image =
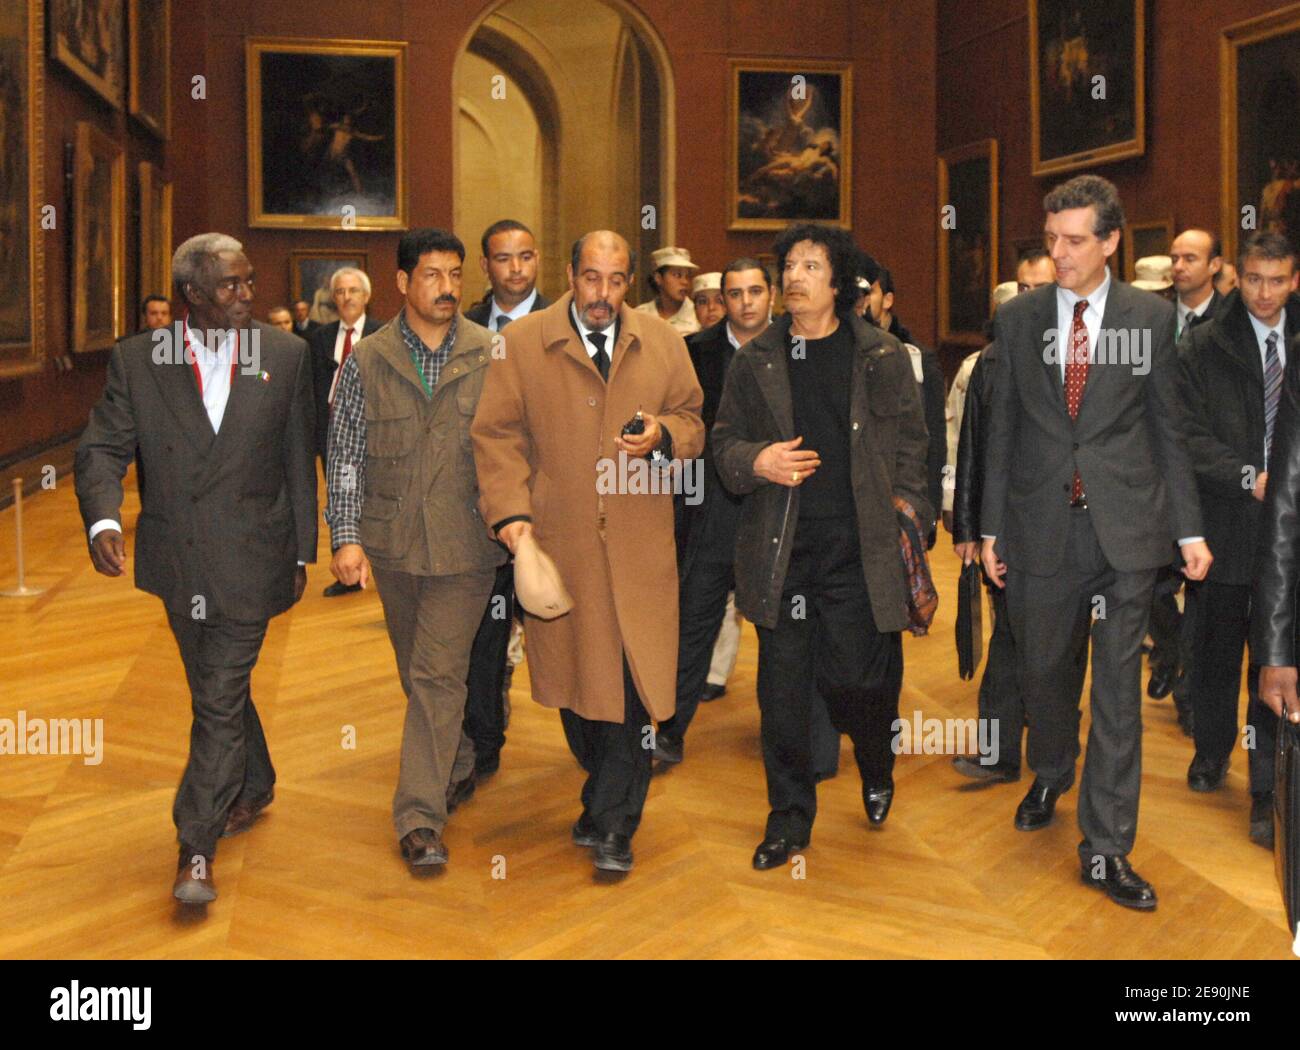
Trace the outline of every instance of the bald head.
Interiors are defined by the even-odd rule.
[[[1171,244],[1170,253],[1173,263],[1172,280],[1180,302],[1187,308],[1195,308],[1213,293],[1213,282],[1222,267],[1221,250],[1217,236],[1203,229],[1193,228],[1180,233]]]
[[[601,332],[612,325],[621,307],[633,276],[635,260],[627,241],[617,233],[607,230],[597,230],[585,234],[574,243],[568,268],[568,276],[578,316],[588,328]]]

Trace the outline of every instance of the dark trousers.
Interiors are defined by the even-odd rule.
[[[624,656],[624,722],[616,723],[586,719],[567,709],[561,709],[561,721],[570,750],[588,775],[581,792],[584,811],[602,834],[634,835],[640,821],[650,782],[652,769],[652,738],[648,730],[653,723],[640,697]]]
[[[492,593],[474,639],[471,651],[464,724],[466,734],[474,744],[477,764],[481,766],[497,758],[505,742],[504,721],[504,686],[506,661],[514,614],[513,563],[507,562],[496,570]]]
[[[1088,510],[1071,510],[1062,565],[1052,577],[1035,577],[1015,568],[1014,556],[1008,558],[1007,602],[1017,646],[1028,727],[1027,761],[1039,780],[1061,791],[1072,785],[1079,748],[1079,676],[1076,669],[1092,638],[1091,726],[1078,806],[1078,817],[1083,836],[1078,853],[1086,866],[1097,856],[1125,856],[1131,851],[1136,832],[1141,773],[1141,645],[1147,629],[1156,569],[1122,573],[1110,567],[1098,543]]]
[[[1195,649],[1197,654],[1189,693],[1193,708],[1195,749],[1205,759],[1217,763],[1228,760],[1237,741],[1242,660],[1249,632],[1251,587],[1204,580],[1198,586]],[[1248,700],[1247,721],[1252,730],[1253,746],[1247,751],[1251,794],[1272,792],[1277,719],[1258,698],[1259,667],[1251,662],[1247,679]]]
[[[658,732],[681,742],[694,716],[706,684],[713,650],[725,613],[728,595],[735,585],[732,562],[712,560],[700,553],[689,559],[688,568],[679,586],[679,641],[675,715],[660,725]]]
[[[193,717],[188,761],[173,806],[173,816],[181,843],[198,854],[213,856],[231,806],[238,800],[250,800],[270,791],[276,780],[261,723],[251,697],[250,681],[267,629],[267,621],[246,623],[226,620],[198,620],[168,612],[169,624],[178,644],[190,689]]]
[[[978,696],[979,718],[991,726],[996,725],[999,764],[1020,768],[1025,721],[1024,703],[1020,685],[1015,641],[1008,618],[1005,590],[991,587],[990,594],[994,622]]]
[[[815,691],[822,693],[834,730],[850,735],[862,780],[867,786],[891,786],[894,755],[891,745],[902,679],[902,650],[900,634],[876,631],[862,564],[854,518],[802,520],[798,523],[776,628],[757,628],[759,640],[758,692],[762,743],[770,809],[765,836],[805,842],[810,836],[817,808],[813,735]]]
[[[1148,630],[1152,639],[1152,648],[1148,661],[1152,674],[1161,674],[1176,680],[1181,661],[1180,625],[1181,616],[1175,597],[1181,585],[1183,578],[1180,572],[1169,566],[1158,570],[1153,593]]]

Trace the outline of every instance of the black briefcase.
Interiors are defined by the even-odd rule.
[[[1275,781],[1274,811],[1275,831],[1275,864],[1284,902],[1290,934],[1300,946],[1300,832],[1300,725],[1283,718],[1279,724]]]
[[[973,561],[968,565],[964,566],[959,577],[959,589],[956,628],[956,642],[959,664],[959,674],[962,680],[972,679],[981,662],[983,641],[982,620],[983,584],[979,561]]]

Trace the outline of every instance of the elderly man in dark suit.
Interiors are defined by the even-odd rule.
[[[505,742],[505,692],[508,688],[507,657],[514,617],[513,561],[508,560],[497,569],[493,592],[472,646],[464,729],[475,748],[474,779],[463,780],[454,786],[455,805],[472,795],[476,778],[490,776],[499,768],[501,751]],[[532,231],[518,220],[502,219],[490,225],[481,236],[480,270],[489,280],[488,294],[464,312],[468,320],[498,333],[513,321],[551,305],[536,286],[540,257]]]
[[[1245,241],[1238,259],[1241,287],[1229,295],[1212,321],[1191,327],[1180,345],[1180,362],[1189,414],[1189,448],[1197,473],[1207,538],[1217,556],[1206,580],[1197,585],[1197,627],[1192,647],[1195,655],[1189,693],[1194,709],[1195,754],[1187,775],[1191,790],[1210,792],[1223,785],[1237,738],[1242,659],[1252,617],[1251,589],[1260,555],[1260,527],[1272,474],[1272,448],[1285,371],[1293,366],[1286,348],[1300,333],[1300,298],[1294,294],[1297,278],[1294,249],[1282,235],[1261,231]],[[1250,838],[1265,847],[1273,846],[1273,757],[1276,723],[1259,700],[1257,686],[1259,669],[1253,653],[1248,676],[1249,782],[1252,799]]]
[[[732,492],[743,496],[736,546],[736,605],[756,626],[759,639],[758,697],[770,812],[752,863],[760,871],[780,866],[809,843],[817,805],[812,720],[816,693],[824,698],[835,728],[853,739],[867,817],[872,827],[884,823],[894,797],[892,736],[904,668],[900,632],[908,624],[906,583],[900,562],[896,497],[911,504],[923,530],[933,527],[934,513],[927,499],[926,455],[929,442],[918,385],[903,344],[852,312],[857,296],[857,249],[845,230],[797,223],[779,235],[774,246],[787,314],[737,352],[729,369],[711,439],[720,479]]]
[[[316,411],[316,450],[324,471],[326,463],[331,408],[335,399],[342,365],[350,356],[356,344],[382,327],[382,322],[368,314],[367,308],[371,295],[371,281],[364,272],[351,266],[334,271],[330,279],[330,294],[340,320],[316,327],[307,337],[311,350]],[[362,589],[337,580],[324,590],[325,597],[334,597]]]
[[[212,863],[219,837],[245,830],[272,800],[275,775],[250,688],[250,678],[270,620],[300,599],[306,580],[305,564],[316,560],[317,516],[310,361],[303,340],[252,320],[253,272],[238,240],[213,232],[183,242],[172,261],[177,302],[185,303],[185,316],[171,329],[135,335],[118,343],[110,358],[106,388],[81,437],[76,456],[76,491],[97,572],[122,576],[127,558],[120,519],[123,476],[137,449],[149,486],[140,485],[143,505],[136,532],[135,585],[162,598],[187,672],[193,712],[189,757],[173,808],[181,849],[173,895],[184,903],[205,904],[216,897]]]
[[[1079,751],[1076,689],[1071,667],[1078,651],[1092,641],[1091,729],[1078,807],[1082,880],[1124,906],[1147,910],[1156,906],[1155,890],[1133,870],[1127,858],[1134,844],[1140,787],[1141,653],[1157,569],[1171,561],[1173,543],[1180,545],[1188,578],[1203,579],[1212,559],[1204,538],[1177,377],[1173,307],[1161,299],[1112,280],[1106,263],[1117,247],[1124,215],[1113,183],[1087,174],[1056,187],[1045,197],[1045,238],[1057,270],[1057,283],[1018,296],[999,309],[994,322],[998,356],[990,406],[981,519],[984,571],[1005,588],[1029,726],[1027,760],[1037,776],[1016,814],[1016,827],[1030,832],[1050,824],[1058,796],[1072,785]]]

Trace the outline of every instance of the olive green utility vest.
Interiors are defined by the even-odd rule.
[[[359,342],[354,351],[364,391],[366,431],[364,491],[359,525],[363,549],[372,563],[380,568],[412,574],[437,576],[491,570],[505,562],[507,553],[489,537],[478,508],[479,495],[470,431],[491,355],[491,332],[459,316],[455,341],[430,398],[401,333],[399,318]]]

